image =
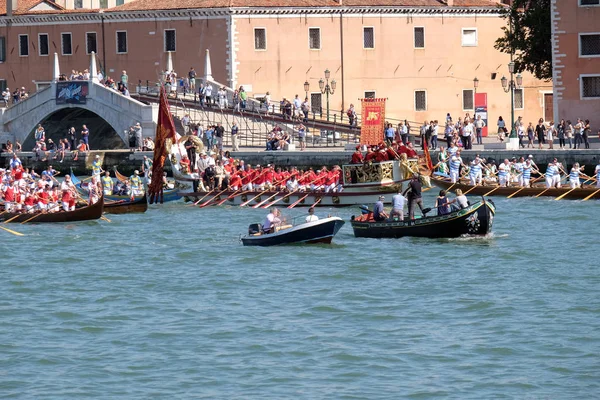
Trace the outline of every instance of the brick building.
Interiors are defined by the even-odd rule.
[[[210,49],[213,79],[232,87],[242,85],[255,97],[270,92],[274,100],[304,94],[304,82],[311,84],[307,94],[314,108],[326,105],[326,96],[319,91],[319,82],[327,68],[337,83],[336,92],[330,96],[331,111],[339,114],[362,97],[388,97],[387,115],[392,118],[420,121],[427,119],[443,119],[448,111],[455,117],[474,112],[475,93],[486,94],[489,124],[493,126],[500,115],[507,119],[510,114],[510,95],[503,91],[499,78],[508,73],[509,56],[494,50],[493,46],[506,22],[498,16],[499,2],[487,0],[146,0],[136,0],[105,10],[72,8],[69,0],[62,6],[59,1],[20,0],[11,16],[0,16],[0,86],[25,86],[32,90],[51,79],[54,52],[59,54],[62,72],[87,68],[90,51],[95,51],[104,74],[119,77],[123,69],[128,71],[130,85],[155,81],[166,65],[167,51],[172,52],[175,71],[184,76],[192,66],[202,76],[205,50]],[[533,122],[543,115],[552,86],[524,73],[523,87],[515,92],[516,113]],[[478,78],[478,87],[474,89],[474,78]]]
[[[573,121],[577,118],[589,119],[594,130],[600,128],[600,22],[600,0],[576,0],[569,2],[552,0],[553,77],[555,85],[554,112],[554,119],[569,119]]]

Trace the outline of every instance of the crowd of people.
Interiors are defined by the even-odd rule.
[[[24,87],[18,88],[11,92],[10,88],[7,87],[6,89],[2,91],[2,100],[4,103],[4,107],[8,107],[12,99],[12,104],[15,104],[28,98],[30,93]]]
[[[11,213],[33,213],[38,211],[51,213],[63,211],[73,211],[80,196],[69,175],[65,176],[63,181],[59,182],[56,178],[60,173],[50,165],[39,175],[33,169],[25,168],[15,153],[8,169],[0,169],[0,197],[4,205],[4,212]]]

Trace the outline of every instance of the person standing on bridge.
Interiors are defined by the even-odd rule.
[[[85,151],[90,151],[89,142],[89,130],[85,124],[82,127],[81,136],[82,134],[82,140],[85,145]]]
[[[232,125],[231,132],[232,146],[232,150],[235,151],[239,151],[239,147],[238,140],[239,129],[236,122],[234,121]]]
[[[70,145],[70,147],[73,151],[76,147],[76,131],[74,127],[72,127],[68,130],[67,135],[67,140],[68,138]]]
[[[126,89],[128,86],[128,76],[126,71],[124,69],[122,72],[121,78],[121,82]]]
[[[138,121],[135,126],[133,128],[135,135],[135,143],[137,150],[138,151],[142,151],[143,141],[143,136],[141,124]]]
[[[189,72],[188,73],[189,82],[189,86],[191,93],[194,93],[196,88],[196,72],[194,68],[195,67],[191,67]]]
[[[223,144],[224,130],[225,130],[221,123],[219,122],[215,128],[216,146],[219,151],[223,150]]]

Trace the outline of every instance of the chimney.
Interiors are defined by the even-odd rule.
[[[8,17],[11,17],[13,13],[13,11],[16,11],[18,7],[18,0],[7,0],[6,3],[6,12]]]

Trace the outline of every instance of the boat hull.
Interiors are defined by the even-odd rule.
[[[147,211],[148,207],[148,203],[146,193],[141,197],[133,200],[129,199],[125,200],[121,200],[113,202],[107,202],[104,206],[104,210],[106,213],[115,214],[138,213],[143,213]]]
[[[544,186],[537,186],[529,188],[523,188],[516,186],[506,187],[490,186],[492,185],[474,186],[469,184],[459,183],[453,184],[449,181],[436,178],[432,178],[431,182],[437,186],[446,190],[450,189],[453,191],[457,189],[461,190],[469,195],[484,196],[490,196],[533,197],[540,196],[557,197],[565,194],[564,199],[570,199],[572,200],[583,199],[591,195],[590,199],[600,199],[600,193],[599,188],[592,187],[578,188],[573,190],[568,186],[564,186],[560,188],[552,188],[548,189]]]
[[[299,192],[288,195],[284,192],[271,191],[265,192],[250,192],[239,194],[239,192],[227,191],[214,198],[210,204],[216,204],[225,199],[225,202],[221,205],[238,206],[248,201],[247,206],[253,206],[265,201],[262,205],[266,205],[274,201],[279,200],[273,205],[280,207],[287,207],[299,201],[295,207],[326,206],[327,207],[341,207],[366,204],[377,202],[379,195],[386,195],[385,203],[390,204],[392,195],[398,192],[387,188],[379,188],[381,189],[366,192],[350,191],[345,191],[338,193],[308,192]],[[201,199],[200,204],[207,202],[213,197],[210,193],[207,197],[207,192],[197,192],[193,193],[181,193],[182,196],[190,201],[195,202]]]
[[[343,220],[337,217],[330,217],[317,221],[303,224],[287,229],[270,234],[264,234],[257,236],[246,236],[241,239],[243,246],[271,246],[293,244],[299,243],[310,244],[330,244],[333,238],[345,223]]]
[[[466,208],[446,215],[429,217],[413,220],[376,222],[367,220],[367,216],[353,217],[351,223],[355,237],[382,238],[419,237],[430,238],[453,238],[465,235],[485,235],[492,231],[495,208],[489,201],[484,200]]]
[[[12,213],[8,213],[0,215],[0,220],[5,221],[9,221],[12,223],[21,223],[29,220],[29,223],[45,223],[68,222],[73,222],[91,220],[96,220],[102,217],[102,215],[104,208],[104,199],[101,197],[99,201],[92,205],[79,208],[67,212],[63,211],[52,213],[26,213],[20,214]]]

